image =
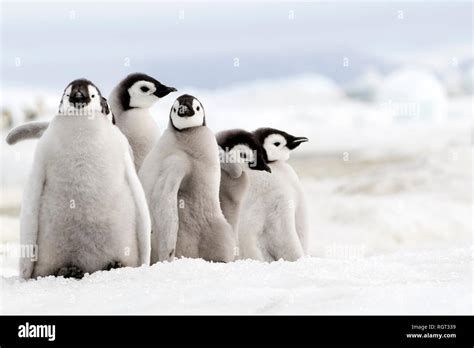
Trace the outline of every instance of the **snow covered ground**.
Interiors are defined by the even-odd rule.
[[[471,141],[472,131],[472,95],[439,100],[439,86],[422,85],[425,92],[408,101],[408,107],[419,105],[425,106],[407,114],[394,113],[392,108],[402,105],[395,92],[388,87],[390,103],[380,99],[371,102],[349,99],[333,82],[318,76],[309,75],[280,81],[262,81],[230,87],[221,91],[183,88],[179,92],[197,95],[205,107],[209,126],[214,130],[237,127],[252,129],[262,126],[273,126],[299,136],[307,136],[311,141],[296,150],[291,160],[306,189],[311,213],[312,239],[310,256],[293,263],[280,261],[269,264],[246,260],[227,264],[214,264],[198,260],[184,259],[137,269],[122,269],[92,274],[79,281],[52,277],[24,282],[17,277],[17,259],[11,249],[18,243],[18,219],[22,188],[31,163],[35,140],[11,147],[1,142],[1,180],[0,219],[2,251],[0,258],[1,283],[0,312],[10,314],[28,313],[45,314],[69,313],[120,314],[178,314],[182,313],[243,314],[467,314],[473,312],[473,221],[472,190],[473,154]],[[162,129],[166,127],[169,108],[176,96],[169,96],[154,108],[156,119]],[[26,97],[14,91],[5,91],[12,110],[20,110],[23,100],[33,100],[38,93],[33,91]],[[42,117],[48,119],[56,106],[56,99],[46,93],[46,110]],[[411,94],[404,91],[400,94],[405,99]]]
[[[469,248],[452,248],[427,252],[401,252],[391,255],[343,260],[339,259],[308,257],[293,263],[285,262],[264,263],[253,261],[240,261],[229,264],[216,264],[199,260],[183,259],[170,263],[162,263],[136,269],[120,269],[92,274],[79,281],[61,278],[49,277],[34,281],[24,282],[15,277],[3,279],[2,300],[3,313],[54,314],[62,313],[75,314],[280,314],[417,314],[425,313],[471,314],[472,293],[470,277],[471,259]]]

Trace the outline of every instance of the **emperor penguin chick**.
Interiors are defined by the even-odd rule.
[[[232,228],[223,215],[219,202],[220,168],[217,140],[210,129],[206,127],[204,109],[201,103],[194,96],[182,95],[174,103],[171,109],[169,126],[146,158],[140,170],[139,175],[148,201],[152,223],[152,262],[171,260],[175,257],[202,258],[209,261],[228,262],[234,259],[234,241]]]
[[[281,130],[270,128],[259,128],[253,132],[259,142],[263,148],[265,160],[275,173],[275,178],[281,179],[281,189],[291,194],[295,216],[295,227],[303,249],[304,254],[308,254],[309,244],[309,217],[306,199],[303,188],[297,174],[292,167],[287,161],[291,152],[304,142],[309,140],[305,137],[296,137]]]
[[[266,165],[263,155],[263,150],[252,133],[246,131],[241,129],[234,129],[220,132],[216,134],[217,141],[219,146],[221,166],[221,178],[219,195],[222,211],[225,217],[233,228],[236,245],[238,245],[238,225],[241,206],[249,186],[249,180],[247,172],[250,170],[263,170],[271,173],[270,168]]]
[[[302,189],[297,176],[293,169],[286,162],[289,156],[289,152],[308,139],[302,137],[298,138],[278,130],[267,128],[258,130],[253,133],[264,150],[264,158],[267,164],[271,168],[272,174],[263,173],[254,171],[250,173],[250,186],[240,214],[239,235],[239,249],[241,258],[249,258],[266,261],[274,261],[280,259],[294,261],[303,256],[307,253],[308,226],[306,208]]]
[[[137,173],[146,156],[153,147],[160,136],[160,131],[149,110],[157,101],[171,93],[177,90],[173,87],[167,87],[152,77],[141,73],[135,73],[129,75],[118,84],[112,91],[109,97],[109,103],[115,118],[116,124],[122,132],[127,138],[134,154],[134,161]]]
[[[138,266],[149,263],[150,253],[150,220],[145,197],[133,164],[132,155],[126,138],[111,122],[108,105],[95,85],[83,78],[70,83],[64,91],[58,113],[52,120],[39,141],[35,154],[32,170],[24,192],[20,220],[20,237],[22,245],[37,246],[36,260],[25,257],[21,259],[21,276],[25,279],[51,275],[81,278],[83,274],[123,266]]]

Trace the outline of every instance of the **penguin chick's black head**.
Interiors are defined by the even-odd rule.
[[[266,163],[264,159],[264,151],[253,134],[241,129],[233,129],[231,130],[223,131],[216,134],[216,138],[219,146],[223,149],[226,154],[233,154],[233,156],[226,156],[225,160],[232,161],[236,160],[240,163],[248,163],[249,168],[256,170],[261,170],[271,172],[270,168]]]
[[[169,87],[162,84],[157,80],[150,76],[142,73],[134,73],[129,75],[118,84],[118,97],[123,110],[128,110],[134,108],[150,108],[156,101],[172,92],[178,91],[173,87]]]
[[[308,141],[309,139],[305,137],[297,137],[280,130],[272,128],[259,128],[253,132],[260,145],[263,147],[265,160],[268,162],[272,162],[278,160],[287,160],[289,156],[289,152],[297,147],[302,143]]]
[[[93,85],[91,81],[84,79],[76,79],[70,83],[68,87],[72,87],[69,93],[69,102],[73,104],[77,107],[80,105],[86,105],[90,103],[91,99],[89,92],[89,85]]]
[[[205,118],[205,114],[204,109],[200,101],[196,98],[190,95],[184,94],[186,95],[182,95],[176,99],[170,111],[170,121],[172,125],[176,130],[180,131],[189,128],[197,127],[206,125]]]
[[[71,109],[81,110],[93,112],[98,111],[106,115],[109,113],[109,108],[106,99],[102,95],[100,91],[95,84],[94,84],[89,80],[83,78],[77,79],[69,83],[65,89],[60,104],[60,113],[66,112]]]

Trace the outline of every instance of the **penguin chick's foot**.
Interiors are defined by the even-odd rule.
[[[56,276],[60,277],[61,276],[65,278],[74,278],[79,279],[83,278],[84,274],[84,273],[79,267],[73,266],[69,266],[67,267],[63,267],[59,269],[56,273]]]
[[[115,261],[110,263],[106,266],[105,270],[109,271],[110,270],[123,267],[123,266],[120,261]]]

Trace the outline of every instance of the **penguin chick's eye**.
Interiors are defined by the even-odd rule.
[[[196,110],[199,111],[200,110],[200,106],[197,106]]]
[[[95,98],[95,95],[91,95],[92,98]]]
[[[274,145],[278,147],[279,145],[280,147],[280,142],[275,142]]]
[[[145,93],[149,91],[149,88],[145,86],[141,86],[143,87],[140,87],[141,91],[145,92]]]
[[[177,113],[176,112],[176,108],[173,108],[173,112]]]

